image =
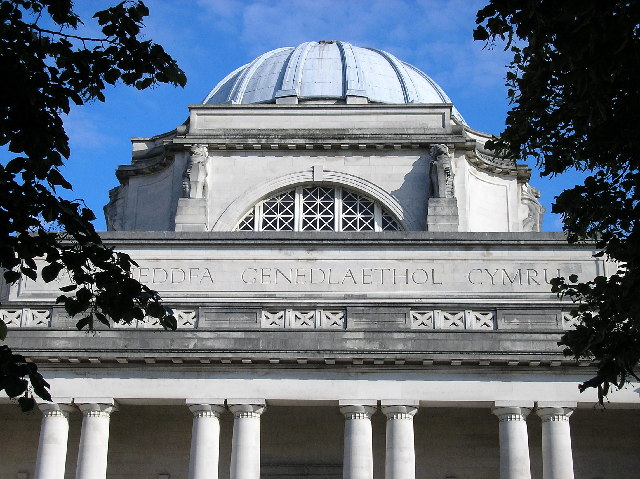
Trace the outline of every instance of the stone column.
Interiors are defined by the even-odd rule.
[[[75,402],[83,414],[83,418],[77,462],[76,479],[106,479],[109,432],[110,415],[116,408],[112,399],[93,403]]]
[[[219,442],[220,432],[219,415],[225,411],[224,404],[224,400],[207,400],[206,403],[186,401],[193,415],[192,437],[191,442],[189,470],[189,479],[218,479],[219,454]]]
[[[418,409],[418,402],[411,402],[389,401],[383,400],[381,403],[383,412],[387,418],[386,425],[386,444],[385,479],[415,479],[415,452],[413,418]]]
[[[372,435],[371,417],[376,410],[377,401],[357,401],[354,405],[354,401],[340,401],[340,409],[345,417],[344,444],[344,452],[343,479],[373,479],[373,472]]]
[[[232,443],[232,452],[230,470],[230,479],[260,479],[260,416],[265,411],[265,400],[248,400],[241,402],[237,400],[232,401],[228,400],[229,409],[234,415],[234,423]]]
[[[543,466],[543,479],[573,479],[574,477],[569,419],[573,411],[572,407],[551,406],[545,407],[545,403],[538,403],[537,415],[542,419],[542,444]]]
[[[500,479],[531,479],[528,438],[526,419],[532,408],[509,406],[501,407],[497,405],[492,410],[499,420],[500,462]]]
[[[70,404],[54,403],[43,403],[38,405],[43,414],[35,470],[35,479],[64,479],[67,451],[69,425],[68,420],[69,415],[74,409]]]

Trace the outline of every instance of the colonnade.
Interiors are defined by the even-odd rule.
[[[199,399],[186,402],[193,416],[189,471],[189,479],[218,479],[220,429],[219,416],[228,409],[234,415],[230,475],[230,479],[260,479],[260,418],[266,407],[265,401],[260,399],[225,400],[217,399]],[[110,414],[117,409],[112,398],[87,402],[74,400],[73,404],[57,403],[39,404],[43,414],[36,466],[35,479],[64,479],[69,426],[69,414],[78,408],[83,416],[75,479],[106,479]],[[343,479],[373,479],[373,443],[371,417],[378,409],[378,401],[340,400],[338,406],[345,419],[344,437]],[[385,479],[415,479],[415,455],[413,419],[418,410],[418,401],[382,400],[380,408],[386,419]],[[496,402],[492,410],[499,422],[500,464],[500,479],[531,479],[528,438],[526,420],[533,408],[533,404],[502,403]],[[576,404],[545,403],[539,402],[535,411],[542,421],[543,479],[574,479],[569,419]]]

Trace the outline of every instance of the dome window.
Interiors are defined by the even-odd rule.
[[[357,193],[341,187],[308,185],[281,192],[258,203],[246,213],[235,229],[239,231],[401,231],[400,223],[377,202]]]

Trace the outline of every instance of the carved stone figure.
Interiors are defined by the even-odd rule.
[[[191,146],[190,153],[191,153],[187,163],[183,177],[183,197],[188,198],[204,198],[206,189],[207,170],[208,148],[206,144],[200,144]]]
[[[522,229],[526,232],[537,232],[541,231],[542,219],[545,209],[538,200],[541,191],[527,183],[521,183],[521,204],[525,212],[522,222]]]
[[[125,229],[124,224],[124,189],[120,186],[109,190],[109,203],[104,208],[104,210],[107,226],[110,231],[121,231]]]
[[[454,198],[454,176],[451,158],[448,147],[443,144],[433,145],[431,152],[432,160],[431,159],[430,172],[431,197],[440,198]]]

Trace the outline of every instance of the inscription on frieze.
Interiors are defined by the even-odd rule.
[[[598,273],[598,262],[590,258],[576,261],[548,260],[544,261],[526,260],[524,255],[510,260],[488,256],[484,259],[449,256],[445,258],[416,259],[394,258],[381,253],[382,259],[376,259],[371,256],[346,255],[335,258],[308,252],[301,258],[284,253],[254,258],[247,254],[219,257],[213,256],[189,259],[170,258],[137,259],[138,267],[132,269],[132,277],[160,292],[164,298],[184,298],[255,295],[260,294],[262,298],[277,297],[282,294],[308,294],[351,295],[362,299],[370,295],[425,296],[429,295],[456,294],[460,296],[481,294],[540,293],[551,295],[551,279],[572,274],[592,278]],[[62,276],[58,281],[50,282],[24,280],[19,296],[48,298],[67,282]]]

